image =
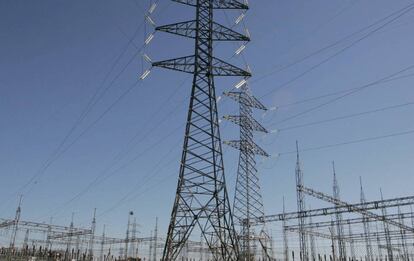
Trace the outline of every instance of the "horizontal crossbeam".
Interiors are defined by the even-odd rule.
[[[188,56],[177,58],[152,63],[153,66],[158,67],[189,73],[193,74],[195,70],[195,57],[194,55]],[[236,76],[249,77],[252,75],[246,71],[228,63],[217,58],[212,58],[212,72],[214,76]]]
[[[213,0],[213,9],[242,9],[247,10],[248,8],[249,7],[245,4],[243,4],[235,0]],[[172,1],[188,5],[196,7],[197,5],[197,0],[172,0]]]
[[[259,155],[267,157],[269,157],[269,154],[268,154],[261,148],[256,144],[252,142],[242,141],[237,140],[234,140],[230,141],[224,141],[224,144],[230,146],[239,150],[247,149],[252,150],[253,153]]]
[[[197,35],[196,32],[196,20],[187,21],[171,24],[156,27],[156,30],[186,37],[195,39]],[[213,22],[212,37],[212,41],[250,41],[250,38],[233,30],[215,22]],[[210,35],[208,31],[201,30],[199,34],[200,39],[206,40],[210,39]]]

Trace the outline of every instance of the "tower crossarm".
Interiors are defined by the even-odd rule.
[[[243,92],[225,92],[224,95],[229,97],[238,102],[250,107],[262,110],[267,110],[267,109],[258,99],[251,95],[249,95]]]
[[[311,235],[322,238],[326,239],[330,239],[331,241],[332,237],[332,235],[312,230],[304,230],[304,233],[310,235]],[[293,232],[299,232],[299,227],[287,226],[284,228],[288,231]],[[336,240],[338,239],[338,236],[334,236],[334,238],[332,239]],[[352,241],[349,239],[345,238],[345,241]]]
[[[347,207],[350,211],[351,212],[357,212],[367,217],[378,220],[378,221],[382,221],[400,228],[414,232],[414,228],[407,226],[396,221],[387,219],[382,216],[366,210],[364,207],[359,207],[348,203],[321,192],[313,190],[313,189],[302,186],[301,190],[305,193],[316,198],[335,204],[336,207]]]
[[[248,8],[248,6],[235,0],[213,0],[213,9],[240,9],[247,10]],[[197,5],[197,0],[172,0],[172,1],[196,7]]]
[[[365,221],[370,222],[374,222],[377,220],[363,217],[359,217],[357,218],[347,219],[343,219],[343,220],[339,222],[337,221],[333,221],[335,225],[339,223],[340,224],[344,225],[351,224],[351,225],[364,223],[363,222]],[[317,222],[309,223],[304,226],[305,229],[319,229],[329,227],[332,225],[332,221],[323,221],[321,222]],[[398,214],[388,214],[387,216],[386,214],[386,219],[391,220],[391,219],[395,220],[399,219]],[[284,226],[288,229],[297,229],[300,227],[297,225],[291,225],[287,226]],[[414,218],[414,216],[410,213],[404,213],[404,218],[408,219],[409,218]]]
[[[3,228],[12,226],[16,223],[15,222],[14,220],[7,220],[1,223],[0,224],[0,228]]]
[[[156,62],[151,65],[158,67],[189,73],[193,74],[195,67],[195,55],[187,56]],[[250,77],[251,75],[250,73],[242,69],[228,63],[220,59],[212,57],[212,72],[213,76],[237,76]]]
[[[156,30],[186,37],[195,39],[196,35],[196,20],[187,21],[171,24],[156,27]],[[218,23],[213,22],[212,35],[212,41],[250,41],[249,37],[235,31]],[[209,36],[208,32],[202,32],[201,30],[200,35],[206,37],[200,37],[201,39],[208,38]]]
[[[87,235],[89,235],[93,232],[91,231],[86,230],[84,231],[78,231],[63,233],[57,233],[48,237],[49,240],[53,240],[65,238],[80,236]]]
[[[228,116],[224,116],[223,118],[236,124],[240,126],[246,127],[252,130],[261,132],[268,133],[268,132],[261,124],[251,117],[244,116],[240,116],[226,115]]]
[[[224,141],[224,144],[230,146],[239,150],[242,150],[247,149],[252,150],[253,153],[257,155],[266,156],[264,157],[269,157],[269,154],[256,144],[252,142],[242,141],[236,140],[233,140],[229,141]]]
[[[403,197],[388,199],[373,201],[368,201],[364,203],[359,203],[344,205],[339,206],[341,207],[332,207],[322,208],[316,209],[306,210],[302,212],[289,212],[277,214],[269,215],[256,219],[256,222],[275,222],[279,221],[297,219],[301,216],[307,217],[311,217],[332,215],[338,212],[343,213],[356,212],[355,209],[373,210],[392,207],[412,205],[414,204],[414,196],[410,196],[406,197]],[[379,221],[383,221],[382,216],[380,216],[381,220]],[[379,220],[376,217],[371,219]],[[409,228],[411,232],[413,228]]]

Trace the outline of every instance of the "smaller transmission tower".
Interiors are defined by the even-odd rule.
[[[223,143],[240,150],[235,195],[233,209],[233,214],[235,218],[238,229],[238,236],[240,243],[240,260],[253,260],[257,259],[257,247],[260,246],[265,256],[262,258],[267,259],[269,255],[266,242],[266,234],[264,231],[264,225],[260,224],[261,228],[258,236],[255,229],[257,225],[253,225],[254,221],[264,216],[264,211],[263,202],[256,165],[255,155],[260,155],[266,157],[270,156],[253,141],[255,131],[267,133],[267,130],[256,121],[253,117],[253,108],[263,110],[267,110],[265,106],[256,99],[251,93],[246,80],[243,85],[239,87],[241,91],[223,93],[227,96],[233,99],[239,103],[240,114],[236,116],[224,116],[225,119],[234,123],[240,126],[240,140],[227,141]]]
[[[21,210],[22,196],[20,196],[19,201],[18,207],[17,207],[14,221],[12,233],[10,242],[10,246],[11,252],[14,247],[15,247],[15,243],[18,230],[19,223],[21,214]]]
[[[158,239],[157,241],[158,237],[158,217],[156,217],[156,219],[154,231],[154,243],[153,256],[153,260],[156,261],[157,261],[157,255]]]
[[[336,215],[337,233],[338,240],[339,260],[342,261],[346,261],[346,246],[344,240],[343,241],[344,235],[344,231],[342,223],[343,217],[342,219],[342,214],[338,212],[336,212],[335,217]],[[333,162],[332,161],[333,175],[333,195],[336,200],[340,200],[340,192],[339,185],[337,179],[335,167],[335,163]],[[337,210],[338,209],[338,205],[336,205]]]
[[[95,207],[93,217],[91,225],[91,233],[89,243],[89,259],[92,260],[93,260],[93,254],[94,256],[93,250],[95,237],[96,223],[96,209]]]
[[[283,220],[283,233],[284,251],[284,259],[285,261],[289,261],[289,251],[288,238],[286,226],[286,221],[284,217]],[[285,205],[285,197],[283,197],[283,214],[284,216],[286,212]]]
[[[394,260],[392,244],[391,239],[389,226],[388,222],[383,222],[385,235],[387,252],[388,257],[388,261],[392,261]],[[386,208],[382,208],[382,213],[384,221],[385,220],[387,215],[387,211]],[[383,200],[383,196],[382,191],[380,188],[381,200]]]
[[[372,249],[371,238],[370,227],[368,217],[364,215],[363,217],[364,237],[365,237],[366,251],[367,261],[373,261],[373,253]],[[362,179],[360,176],[360,202],[365,204],[366,200],[362,184]]]
[[[303,174],[299,154],[299,150],[298,143],[296,140],[296,145],[297,157],[295,173],[296,181],[297,202],[297,206],[299,215],[298,224],[299,222],[299,232],[300,254],[300,259],[303,261],[308,261],[309,259],[307,243],[307,235],[305,230],[306,218],[305,209],[306,211],[305,204],[305,199],[303,191],[304,183],[303,178]]]
[[[128,258],[128,250],[130,238],[130,232],[131,222],[131,218],[134,214],[133,211],[130,211],[128,215],[128,221],[126,233],[125,248],[124,257],[125,255],[125,260],[129,259]]]

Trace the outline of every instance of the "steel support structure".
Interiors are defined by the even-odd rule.
[[[366,251],[367,261],[373,261],[373,253],[371,240],[370,229],[370,225],[368,221],[369,220],[367,216],[364,215],[363,218],[363,222],[364,234]],[[366,201],[365,195],[362,184],[362,180],[360,176],[360,202],[364,204]]]
[[[303,191],[304,186],[303,175],[299,154],[298,142],[296,142],[297,158],[295,171],[296,185],[297,201],[298,215],[299,233],[300,253],[300,257],[302,261],[308,261],[309,259],[307,241],[307,234],[304,228],[306,221],[305,198]]]
[[[258,131],[267,133],[267,130],[258,123],[253,117],[253,108],[267,111],[266,107],[261,103],[252,95],[247,80],[243,85],[239,87],[240,91],[227,93],[223,94],[238,102],[240,114],[236,116],[224,116],[225,119],[234,123],[240,126],[240,140],[225,141],[224,143],[240,151],[233,208],[233,215],[240,245],[240,255],[239,259],[248,261],[253,260],[258,260],[259,252],[264,253],[260,260],[266,260],[271,259],[269,251],[267,234],[265,230],[265,224],[254,224],[254,220],[264,216],[264,209],[259,177],[256,167],[256,155],[268,157],[268,154],[254,142],[254,131]],[[255,230],[258,226],[259,231]]]
[[[386,245],[387,254],[388,258],[388,261],[393,261],[394,259],[393,250],[391,246],[392,245],[390,233],[389,224],[388,222],[383,222],[385,235]],[[387,211],[385,207],[381,209],[383,218],[385,221],[385,216],[387,215]],[[383,200],[382,190],[381,193],[381,199]]]
[[[19,203],[17,209],[16,208],[15,218],[12,223],[13,225],[12,233],[10,241],[10,250],[12,251],[15,246],[15,244],[17,233],[18,231],[21,214],[21,210],[22,196],[20,196],[19,201]]]
[[[284,259],[285,261],[289,261],[289,250],[288,237],[287,232],[288,232],[286,228],[286,220],[283,220],[283,234],[284,252]],[[283,213],[285,213],[285,199],[283,196]]]
[[[342,223],[343,217],[342,218],[342,213],[338,212],[336,213],[335,214],[336,220],[336,224],[338,240],[338,250],[339,256],[338,256],[340,261],[346,261],[347,256],[346,253],[346,246],[344,240],[343,242],[344,231]],[[333,197],[338,201],[340,201],[340,192],[339,185],[337,179],[335,167],[334,162],[332,163],[333,173]],[[336,208],[340,205],[335,204]]]
[[[213,21],[213,17],[215,9],[234,9],[247,10],[248,6],[235,0],[172,0],[195,8],[195,19],[189,21],[156,27],[156,31],[161,31],[194,39],[195,51],[193,55],[153,63],[154,66],[193,74],[191,95],[185,131],[184,142],[176,194],[174,202],[162,259],[166,261],[176,260],[195,228],[199,230],[212,254],[213,260],[238,260],[239,247],[232,217],[225,178],[224,171],[214,78],[216,76],[233,76],[250,77],[250,73],[213,56],[213,41],[248,41],[249,37],[240,34]]]

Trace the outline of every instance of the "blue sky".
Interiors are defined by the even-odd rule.
[[[143,10],[148,9],[149,0],[101,1],[0,1],[0,114],[1,122],[0,143],[1,171],[0,194],[0,217],[13,217],[20,192],[24,194],[22,219],[45,221],[53,214],[56,223],[69,224],[72,211],[78,224],[89,225],[93,208],[97,208],[99,231],[106,223],[110,232],[119,235],[124,233],[128,210],[135,210],[143,234],[149,234],[158,215],[162,233],[166,231],[176,186],[190,84],[188,75],[153,68],[149,77],[135,84],[146,65],[136,51],[153,28],[140,26],[144,19]],[[414,11],[409,12],[349,48],[345,47],[362,37],[362,33],[281,72],[275,71],[373,23],[408,5],[410,1],[401,0],[387,1],[333,0],[288,1],[263,0],[251,2],[245,23],[253,37],[243,54],[253,73],[251,89],[269,107],[280,106],[279,110],[256,114],[263,124],[271,130],[407,103],[414,102],[413,77],[408,77],[372,86],[298,117],[287,119],[339,96],[331,96],[291,106],[282,106],[302,100],[369,84],[414,64],[413,35]],[[343,199],[358,202],[359,175],[363,177],[367,199],[378,199],[381,186],[386,197],[410,195],[413,181],[412,166],[414,135],[404,135],[379,140],[304,152],[301,156],[307,185],[331,193],[331,161],[335,160]],[[296,139],[304,149],[413,130],[414,104],[357,117],[283,131],[265,136],[257,134],[257,143],[273,155],[294,150]],[[280,213],[282,196],[286,197],[288,210],[295,210],[294,170],[295,154],[283,154],[260,163],[259,169],[262,180],[266,213]],[[157,32],[146,52],[154,61],[192,54],[192,41]],[[194,9],[162,0],[152,17],[158,25],[191,19]],[[224,152],[227,182],[232,196],[237,164],[237,152],[227,147]],[[65,141],[57,157],[52,156],[79,118],[96,90],[108,89]],[[215,54],[227,60],[239,46],[231,43],[220,43]],[[224,98],[219,104],[220,115],[237,113],[237,104]],[[222,123],[223,140],[237,138],[238,129],[234,125]],[[216,79],[218,93],[231,89],[239,79]],[[235,57],[230,62],[243,67],[243,58]],[[219,11],[216,18],[227,26],[226,17]],[[228,11],[227,18],[233,22],[238,12]],[[86,190],[80,197],[70,202],[73,196]],[[314,66],[332,55],[336,55],[319,66]],[[312,202],[312,206],[320,206],[319,202]],[[99,182],[88,187],[97,178]]]

